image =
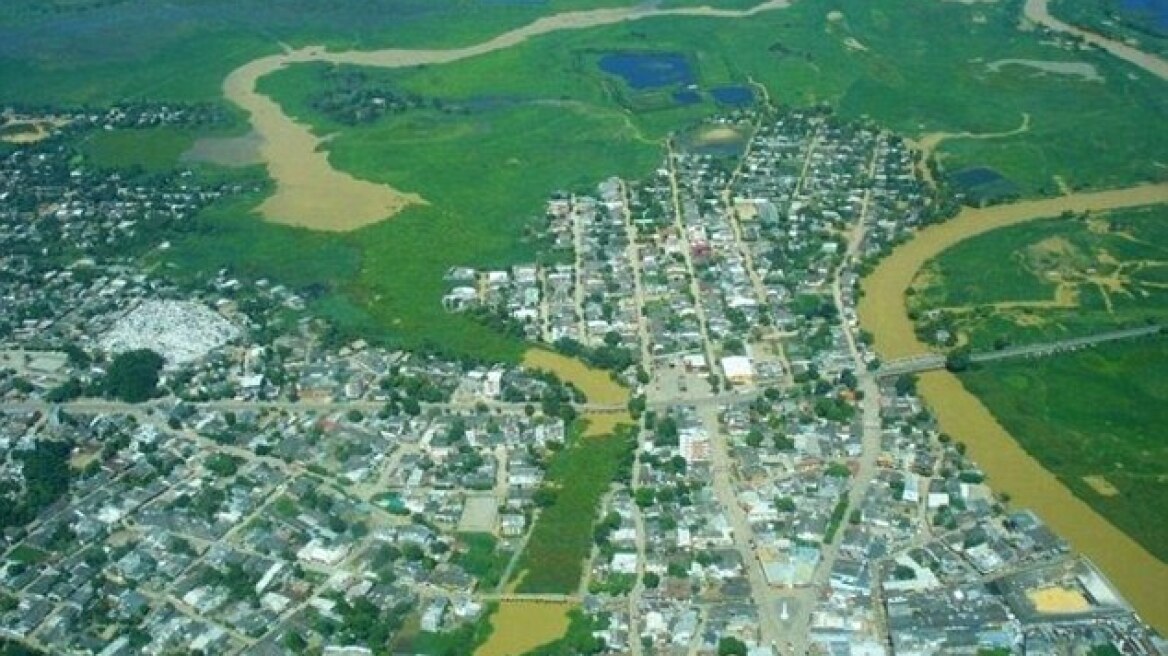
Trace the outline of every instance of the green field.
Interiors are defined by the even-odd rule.
[[[926,265],[916,280],[908,303],[921,337],[931,342],[937,329],[965,336],[976,349],[991,348],[997,339],[1013,344],[1059,339],[1151,322],[1168,323],[1168,204],[1094,215],[1046,219],[993,231],[965,240]]]
[[[629,427],[619,427],[615,435],[600,437],[583,437],[578,426],[566,448],[554,456],[550,464],[545,484],[557,490],[555,502],[541,511],[520,561],[516,578],[519,582],[517,592],[574,594],[579,587],[582,573],[593,544],[593,527],[600,501],[622,468],[628,466],[635,443]]]
[[[1168,563],[1168,506],[1161,502],[1168,497],[1168,444],[1162,437],[1168,419],[1168,337],[1162,335],[1121,344],[1113,344],[1044,359],[995,363],[960,375],[963,384],[983,402],[1017,441],[1072,491],[1160,559]],[[1084,477],[1099,477],[1114,489],[1107,495],[1100,493]]]
[[[179,166],[180,156],[190,148],[201,134],[192,130],[163,127],[158,128],[93,132],[82,144],[81,149],[93,165],[105,168],[124,168],[139,167],[148,172],[170,171]]]

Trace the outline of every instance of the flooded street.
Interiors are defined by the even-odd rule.
[[[967,391],[955,375],[942,371],[921,375],[919,392],[938,418],[942,430],[968,446],[970,456],[986,472],[993,490],[1010,494],[1013,506],[1033,509],[1075,549],[1089,556],[1128,598],[1142,618],[1162,632],[1168,631],[1168,567],[1115,527],[1069,491],[1022,448],[976,397]],[[968,209],[951,221],[925,229],[883,261],[863,283],[865,293],[858,310],[863,327],[874,334],[878,353],[886,360],[928,352],[928,348],[916,339],[906,308],[904,293],[921,267],[932,258],[962,240],[987,231],[1032,220],[1057,216],[1064,211],[1101,210],[1168,202],[1168,183],[1109,191],[1078,194],[982,209]]]

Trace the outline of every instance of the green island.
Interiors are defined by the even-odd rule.
[[[996,230],[963,241],[932,260],[919,272],[909,292],[908,306],[919,340],[942,348],[966,343],[976,350],[1000,349],[1006,346],[1052,341],[1152,323],[1168,324],[1168,205],[1158,205],[1104,213],[1074,213]]]
[[[615,481],[628,480],[635,440],[630,426],[619,426],[612,436],[585,437],[582,429],[575,431],[561,451],[552,456],[545,485],[538,493],[537,504],[541,509],[515,575],[516,592],[537,593],[572,594],[579,588],[585,564],[593,545],[593,524],[601,500]]]

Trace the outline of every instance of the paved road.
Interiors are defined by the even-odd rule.
[[[641,257],[637,238],[638,234],[632,218],[631,201],[627,183],[621,179],[620,184],[623,201],[622,215],[624,219],[627,241],[627,256],[633,274],[634,290],[634,298],[638,308],[644,308],[646,304],[646,297],[643,286]],[[651,341],[647,320],[643,312],[637,311],[638,335],[642,366],[651,376],[653,363],[650,345]]]
[[[877,472],[876,462],[880,451],[881,424],[880,419],[880,398],[876,375],[867,370],[852,327],[844,324],[844,334],[853,363],[859,389],[864,395],[860,404],[861,416],[861,441],[862,449],[856,472],[847,496],[848,508],[855,508],[859,506]],[[784,624],[791,654],[805,654],[810,647],[809,637],[811,622],[811,615],[815,608],[818,595],[827,587],[831,571],[838,556],[843,534],[842,526],[830,542],[822,545],[821,558],[810,585],[801,589],[789,591],[782,597],[789,618]],[[849,234],[845,258],[833,274],[832,289],[833,299],[839,316],[847,316],[841,283],[844,272],[860,251],[867,226],[872,190],[867,190],[862,201],[860,217]],[[875,148],[869,164],[869,178],[873,177],[877,160]]]
[[[1124,329],[1064,340],[1011,347],[999,350],[975,353],[970,356],[972,362],[979,363],[1026,357],[1043,357],[1113,341],[1128,340],[1160,333],[1164,330],[1158,325],[1149,325],[1136,328]],[[945,356],[938,354],[925,354],[896,360],[883,364],[877,373],[880,378],[940,369],[945,366]]]
[[[677,175],[676,161],[677,157],[672,139],[668,139],[667,144],[667,156],[669,176],[674,214],[674,222],[679,238],[683,243],[683,257],[690,280],[690,290],[693,298],[705,355],[709,371],[714,372],[716,362],[713,348],[708,331],[708,321],[704,306],[697,272],[693,262],[692,255],[682,211],[682,200]]]

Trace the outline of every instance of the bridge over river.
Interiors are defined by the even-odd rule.
[[[981,363],[1014,358],[1022,358],[1043,357],[1107,342],[1132,339],[1160,333],[1164,329],[1159,325],[1149,325],[1140,327],[1106,332],[1082,337],[1043,343],[1010,347],[998,350],[973,353],[970,357],[971,363]],[[885,378],[945,368],[946,358],[943,354],[929,353],[898,359],[883,363],[877,372],[878,377]]]

